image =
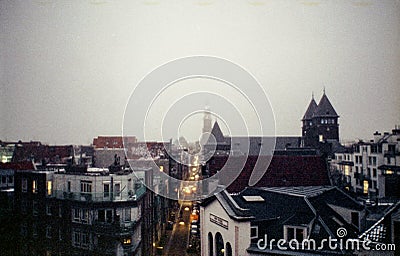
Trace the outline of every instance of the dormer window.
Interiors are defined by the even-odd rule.
[[[288,242],[289,242],[294,239],[298,242],[301,243],[307,236],[307,228],[302,226],[296,226],[288,225],[284,225],[284,239]]]

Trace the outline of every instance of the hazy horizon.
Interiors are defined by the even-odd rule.
[[[202,0],[184,1],[110,1],[102,0],[74,1],[33,0],[29,1],[0,1],[0,50],[1,110],[0,141],[37,140],[52,144],[90,144],[94,137],[102,135],[121,135],[124,110],[133,89],[149,72],[171,60],[194,55],[216,56],[234,62],[253,74],[266,91],[275,114],[277,135],[301,135],[301,119],[311,99],[312,92],[318,104],[324,90],[339,115],[340,140],[372,139],[374,131],[390,131],[400,123],[400,1],[343,1],[277,1],[269,0],[225,1]],[[199,137],[202,126],[200,115],[184,126],[184,135],[190,142]],[[185,90],[178,87],[164,95],[164,100],[170,99],[171,95],[180,96]],[[235,95],[222,90],[221,94],[235,103]],[[205,81],[194,81],[193,85],[202,88]]]

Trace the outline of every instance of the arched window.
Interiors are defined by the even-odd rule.
[[[210,231],[208,234],[209,253],[209,256],[214,256],[213,247],[214,249],[213,236],[211,232]]]
[[[230,243],[228,241],[226,244],[225,255],[228,256],[232,256],[232,248]]]
[[[225,249],[224,246],[224,242],[222,236],[218,231],[215,236],[216,250],[216,255],[219,256],[224,256]]]

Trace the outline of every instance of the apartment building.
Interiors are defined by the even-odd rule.
[[[55,171],[42,170],[28,171],[19,171],[15,173],[15,203],[16,217],[19,223],[20,243],[16,243],[18,252],[22,255],[32,253],[36,255],[50,254],[73,255],[151,255],[153,234],[151,228],[145,225],[151,222],[154,203],[151,194],[142,183],[145,179],[151,179],[151,171],[147,169],[137,170],[133,173],[131,169],[121,167],[117,173],[104,168],[71,167]]]
[[[331,163],[331,170],[339,172],[342,176],[342,185],[348,190],[357,194],[367,196],[373,198],[400,198],[400,191],[399,187],[400,183],[400,155],[399,151],[400,145],[400,131],[399,127],[395,127],[390,134],[388,131],[383,134],[375,131],[374,138],[367,142],[361,141],[348,146],[344,152],[335,153],[335,158]]]

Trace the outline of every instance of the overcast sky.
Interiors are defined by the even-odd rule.
[[[27,1],[9,1],[1,0],[0,5],[0,60],[1,102],[0,140],[39,140],[53,144],[89,144],[97,135],[120,135],[124,110],[131,92],[143,77],[157,67],[169,61],[186,56],[201,55],[217,56],[234,62],[253,74],[265,89],[275,113],[277,135],[301,135],[301,120],[313,93],[318,103],[325,85],[327,95],[340,116],[340,135],[342,139],[371,138],[374,130],[388,131],[400,122],[400,1],[317,1],[252,0],[232,1],[192,0],[170,1],[145,0],[141,1],[109,1],[105,0],[77,1],[53,1],[49,0]],[[202,128],[196,123],[195,129],[188,129],[188,138],[195,138]]]

